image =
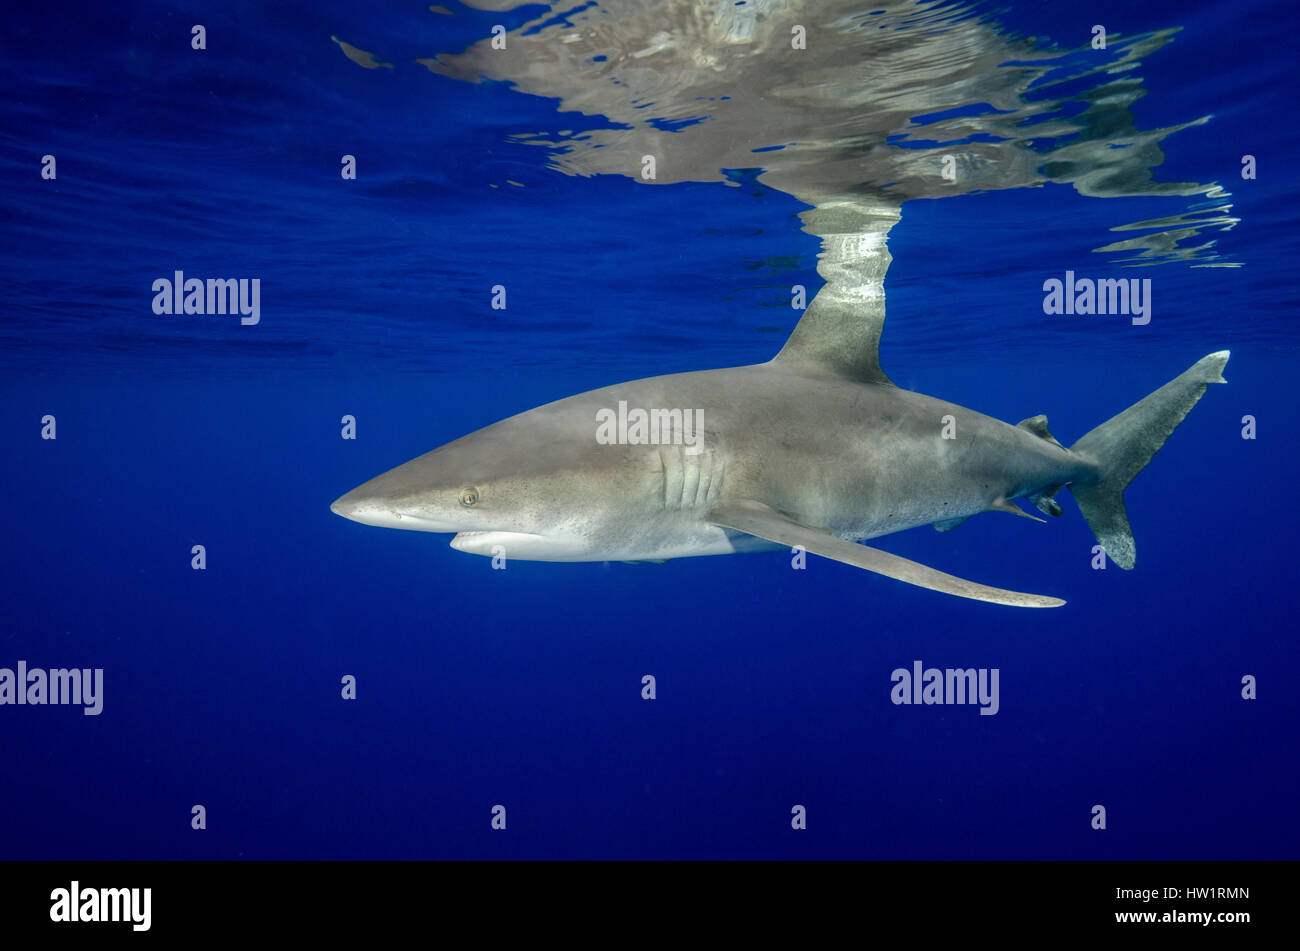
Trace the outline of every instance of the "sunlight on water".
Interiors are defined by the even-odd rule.
[[[1235,225],[1218,184],[1158,182],[1151,171],[1165,160],[1159,144],[1170,134],[1209,117],[1150,131],[1137,128],[1131,107],[1145,93],[1137,68],[1174,37],[1175,28],[1131,36],[1109,35],[1102,50],[1087,44],[1072,49],[1006,35],[993,18],[966,4],[826,2],[660,3],[608,0],[557,14],[549,10],[501,38],[488,37],[463,52],[421,60],[430,70],[462,80],[506,80],[522,92],[556,99],[558,110],[605,118],[607,126],[556,137],[517,136],[548,150],[551,167],[572,175],[617,174],[656,184],[727,181],[727,170],[761,166],[760,182],[815,206],[857,207],[870,219],[909,200],[1065,182],[1090,197],[1169,196],[1210,198],[1214,205],[1128,226],[1150,233],[1096,250],[1133,252],[1124,261],[1218,261],[1215,242],[1202,234]],[[821,215],[808,229],[821,236],[852,230]],[[526,5],[497,0],[473,0],[470,5],[494,11]]]

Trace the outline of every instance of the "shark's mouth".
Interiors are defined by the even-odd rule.
[[[531,533],[504,531],[464,531],[455,535],[449,543],[452,548],[460,551],[494,557],[516,558],[522,560],[561,561],[573,561],[588,560],[590,553],[586,540],[576,536],[560,535],[543,535]]]
[[[539,534],[490,530],[459,531],[450,542],[451,547],[461,550],[472,550],[469,546],[476,546],[484,542],[503,543],[510,541],[539,541],[545,537]]]

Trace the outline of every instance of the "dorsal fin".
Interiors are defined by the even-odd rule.
[[[1054,436],[1049,430],[1047,416],[1041,414],[1021,421],[1017,426],[1030,432],[1063,449],[1065,448]]]
[[[828,301],[828,285],[814,299],[783,348],[776,357],[775,361],[812,370],[818,370],[863,383],[893,384],[879,364],[878,348],[884,321],[884,298],[864,302]]]
[[[823,252],[819,255],[818,274],[826,281],[773,361],[814,372],[828,373],[858,382],[893,385],[880,366],[878,353],[885,315],[884,277],[891,260],[886,241],[890,227],[900,219],[897,207],[866,207],[850,202],[831,202],[802,213],[805,230],[822,237]]]

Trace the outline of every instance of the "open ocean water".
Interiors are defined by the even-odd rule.
[[[0,196],[5,304],[0,324],[0,482],[5,496],[0,667],[102,669],[101,707],[0,704],[0,858],[539,858],[1300,858],[1295,528],[1297,402],[1294,6],[1285,3],[725,4],[191,3],[14,6],[0,38]],[[1217,349],[1233,351],[1225,372],[1126,494],[1139,554],[1136,570],[1095,569],[1094,540],[1067,491],[1050,525],[987,513],[944,535],[922,526],[871,544],[967,579],[1066,599],[1064,608],[1028,611],[956,599],[813,556],[800,571],[783,552],[670,560],[666,565],[507,563],[450,550],[443,535],[365,527],[331,514],[330,502],[375,475],[487,424],[559,398],[628,379],[768,361],[798,321],[792,287],[818,291],[819,234],[799,214],[826,202],[902,215],[889,232],[882,364],[897,384],[1012,422],[1044,412],[1065,445]],[[1044,314],[1044,282],[1065,275],[1149,280],[1150,321]],[[258,319],[155,313],[153,282],[175,274],[260,280]],[[891,672],[914,665],[998,670],[999,706],[893,704]],[[789,22],[806,26],[806,47],[791,47]]]

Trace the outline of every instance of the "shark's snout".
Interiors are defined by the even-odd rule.
[[[371,526],[430,532],[455,532],[460,530],[461,526],[443,522],[406,510],[399,504],[383,496],[367,492],[367,486],[361,486],[335,500],[330,506],[331,512],[358,523]]]
[[[334,501],[330,506],[331,512],[358,523],[380,527],[401,527],[402,515],[380,500],[354,490]]]

